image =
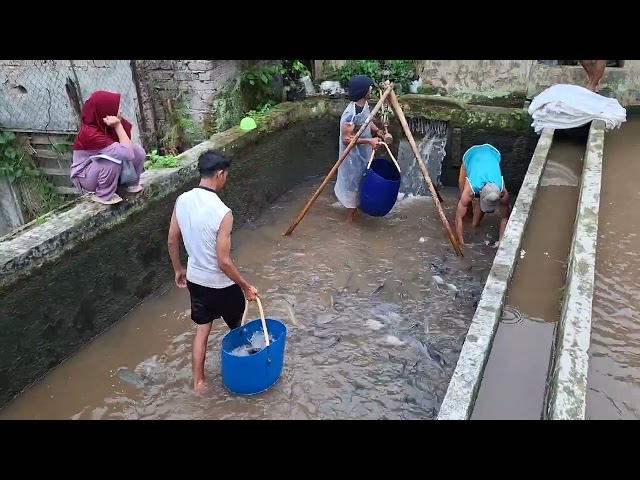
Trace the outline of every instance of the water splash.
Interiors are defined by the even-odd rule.
[[[440,179],[449,129],[447,122],[429,120],[421,118],[408,119],[409,126],[412,132],[416,137],[417,146],[421,156],[426,165],[430,177],[435,186],[440,186]],[[423,175],[417,163],[412,149],[408,141],[403,138],[399,142],[398,161],[403,173],[400,190],[403,195],[430,196],[430,192],[426,185]]]

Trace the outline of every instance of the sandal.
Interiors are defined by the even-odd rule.
[[[121,202],[124,200],[119,195],[114,193],[110,200],[106,200],[102,199],[96,195],[95,194],[90,197],[92,201],[103,204],[104,205],[113,205]]]
[[[143,186],[140,184],[136,185],[126,187],[126,191],[129,193],[133,193],[133,194],[141,192],[143,190]]]

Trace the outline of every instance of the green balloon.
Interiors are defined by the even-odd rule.
[[[254,129],[258,127],[257,126],[256,123],[254,119],[250,117],[246,117],[241,120],[240,125],[241,130],[245,131],[249,131]]]

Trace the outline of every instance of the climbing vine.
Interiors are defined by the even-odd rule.
[[[205,135],[202,127],[192,120],[189,116],[189,110],[184,101],[184,94],[180,93],[172,100],[167,100],[167,107],[169,124],[169,128],[161,140],[161,148],[164,154],[170,156],[175,156],[191,147],[198,139],[202,139]]]

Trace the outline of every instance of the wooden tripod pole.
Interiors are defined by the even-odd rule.
[[[312,196],[296,219],[283,236],[289,236],[302,220],[312,205],[336,173],[339,167],[344,160],[355,145],[357,141],[370,123],[386,99],[393,90],[393,84],[387,82],[387,85],[378,102],[371,111],[364,123],[360,128],[330,171],[327,175],[322,183]]]
[[[431,193],[431,195],[442,222],[446,230],[454,250],[457,256],[463,257],[460,247],[452,231],[449,223],[441,207],[439,196],[431,180],[420,154],[401,107],[395,92],[392,91],[389,97],[391,106],[392,106],[416,157],[416,161],[422,173]]]

